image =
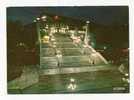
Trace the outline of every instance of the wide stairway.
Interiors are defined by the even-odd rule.
[[[98,69],[97,67],[101,68],[100,67],[100,65],[104,65],[106,64],[103,57],[99,54],[92,48],[86,47],[82,47],[82,44],[80,45],[73,43],[73,41],[69,36],[69,35],[59,33],[55,33],[51,39],[49,43],[41,43],[40,58],[40,73],[41,75],[58,74],[74,73],[85,72]],[[57,57],[57,52],[60,52],[61,56],[62,55],[60,63],[60,66],[59,66]]]

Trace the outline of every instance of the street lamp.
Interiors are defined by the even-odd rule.
[[[84,43],[86,45],[88,45],[89,38],[88,38],[89,26],[90,21],[86,21],[86,30],[85,34]]]
[[[40,45],[41,41],[40,30],[40,18],[38,17],[33,21],[36,23],[36,27],[38,38],[37,44],[39,44],[40,48],[39,46],[40,50],[41,50],[41,43]],[[40,52],[41,52],[41,51],[40,51]]]
[[[41,19],[39,17],[35,19],[38,21]]]
[[[40,18],[44,21],[46,21],[47,16],[43,16]]]
[[[47,16],[43,16],[40,18],[45,19],[47,18]]]
[[[89,22],[91,21],[86,21],[87,24],[91,23]]]
[[[35,19],[33,22],[37,22]]]
[[[39,44],[40,42],[40,18],[38,16],[35,21],[34,19],[34,22],[36,22],[36,25],[38,37]]]

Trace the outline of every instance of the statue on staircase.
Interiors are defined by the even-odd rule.
[[[61,67],[62,61],[62,54],[60,50],[57,50],[56,54],[57,64],[58,67]]]

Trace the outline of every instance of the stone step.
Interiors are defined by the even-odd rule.
[[[59,42],[72,42],[71,38],[67,37],[55,37],[56,41]]]
[[[58,67],[63,68],[77,67],[88,66],[89,67],[93,65],[88,62],[80,62],[74,63],[76,62],[72,63],[61,63],[59,67],[57,62],[48,62],[50,63],[41,64],[41,68],[46,69],[47,69],[60,68]]]
[[[57,62],[56,57],[40,57],[40,62],[46,64],[44,63],[51,62],[56,62],[56,60]]]
[[[63,56],[78,56],[82,55],[80,48],[58,48],[56,49],[60,50]],[[47,57],[54,56],[56,55],[56,50],[53,48],[42,48],[41,51],[41,55],[39,56],[43,57]]]
[[[117,69],[117,68],[108,64],[103,64],[105,65],[96,65],[88,66],[84,66],[78,67],[80,66],[70,67],[64,67],[66,68],[62,67],[56,68],[50,69],[52,68],[48,69],[43,69],[45,70],[41,69],[40,70],[40,76],[46,75],[50,75],[63,74],[78,73],[89,72],[98,71],[109,70],[113,70]]]
[[[87,56],[63,56],[61,60],[60,66],[64,67],[75,66],[90,66],[91,64],[89,61],[89,57]],[[41,64],[40,62],[42,68],[54,68],[58,66],[58,59],[55,57],[41,57],[41,61],[40,59]]]
[[[82,55],[80,48],[62,48],[60,49],[59,49],[62,53],[63,56],[78,56]]]
[[[53,68],[57,68],[58,66],[57,62],[46,62],[44,65],[44,63],[40,65],[40,68],[46,69]]]
[[[83,55],[85,56],[63,56],[62,59],[63,61],[68,62],[81,61],[88,61],[89,60],[89,56]],[[42,63],[45,62],[51,62],[56,61],[56,57],[41,57],[40,59]]]
[[[63,56],[61,60],[61,62],[60,66],[66,67],[69,66],[87,66],[90,65],[88,66],[92,65],[105,64],[100,58],[95,58],[97,59],[91,58],[88,56]],[[41,57],[40,60],[41,67],[47,68],[52,67],[57,67],[58,65],[58,59],[55,57]]]
[[[44,57],[48,57],[55,56],[56,52],[55,54],[55,49],[53,48],[42,48],[41,51],[41,55],[39,56]]]
[[[71,42],[56,42],[55,44],[57,48],[78,48]],[[42,43],[41,46],[43,48],[52,48],[52,44],[48,44]]]
[[[57,45],[58,44],[62,44],[60,45],[65,44],[70,45],[68,44],[72,45],[74,43],[71,41],[66,41],[58,42],[60,41],[55,41]]]
[[[58,48],[76,48],[76,46],[72,43],[67,43],[61,42],[63,43],[57,43],[56,46]]]
[[[51,43],[41,43],[41,48],[52,48],[52,47]]]

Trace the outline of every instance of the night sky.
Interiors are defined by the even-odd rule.
[[[104,25],[116,23],[124,25],[124,24],[128,24],[128,7],[126,6],[88,6],[90,7],[86,6],[88,7],[11,7],[7,8],[7,18],[10,19],[15,20],[19,20],[23,22],[25,24],[31,23],[33,20],[43,12],[65,16],[86,20],[89,20],[95,23],[100,24],[106,24]]]
[[[84,21],[89,20],[96,25],[100,25],[99,26],[95,26],[95,28],[93,32],[97,34],[96,39],[98,42],[103,43],[107,43],[115,46],[118,47],[122,45],[127,44],[128,46],[129,29],[128,31],[129,21],[129,10],[128,6],[80,6],[82,7],[74,6],[76,7],[70,6],[72,7],[11,7],[7,8],[7,19],[10,20],[16,21],[17,20],[21,21],[24,24],[29,24],[34,22],[32,21],[43,13],[45,13],[63,16],[79,19],[86,20]],[[96,31],[96,28],[98,28],[98,31]],[[111,28],[112,26],[113,28],[113,29]],[[107,26],[106,28],[104,27]],[[118,26],[120,27],[115,27]],[[104,31],[99,31],[102,30]]]

